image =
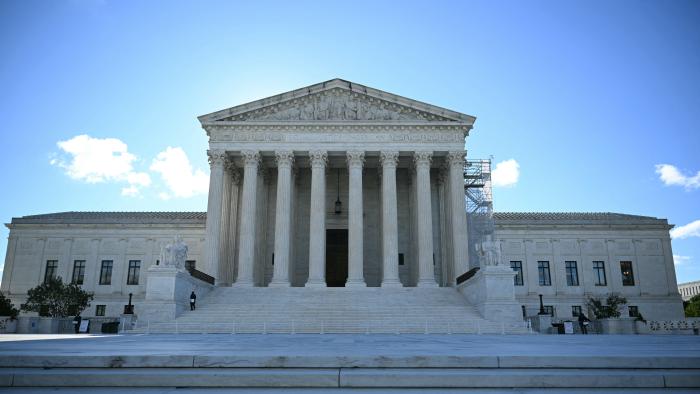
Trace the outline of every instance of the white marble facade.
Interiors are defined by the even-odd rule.
[[[453,284],[456,277],[468,269],[466,218],[441,222],[437,216],[443,206],[451,212],[465,212],[463,187],[464,141],[476,118],[341,80],[332,81],[198,117],[210,140],[209,158],[211,171],[204,271],[215,277],[220,285],[253,286],[433,286]],[[332,233],[348,246],[328,251],[335,243],[326,239]],[[331,256],[340,252],[339,266],[333,266]],[[450,255],[440,253],[442,244],[449,244]],[[336,200],[343,206],[336,213]],[[274,269],[265,269],[274,261]]]
[[[12,219],[1,290],[17,304],[23,302],[27,290],[44,281],[49,262],[57,267],[52,273],[68,280],[75,277],[76,266],[84,262],[83,287],[97,295],[87,316],[95,315],[97,305],[105,305],[105,316],[117,316],[131,293],[137,306],[144,300],[148,268],[157,262],[161,245],[179,234],[189,247],[188,259],[200,270],[214,277],[218,286],[297,287],[344,286],[348,287],[455,286],[455,278],[469,269],[467,222],[463,185],[463,163],[466,154],[465,139],[474,124],[473,117],[338,79],[198,117],[209,138],[210,184],[207,212],[62,213],[20,217]],[[622,293],[648,319],[682,318],[682,307],[676,286],[668,224],[664,219],[612,214],[496,213],[496,240],[501,246],[503,264],[522,263],[522,281],[515,279],[512,294],[529,316],[536,311],[539,293],[559,318],[571,317],[572,307],[585,305],[586,297]],[[100,284],[102,261],[113,261],[110,284]],[[595,283],[593,262],[604,262],[606,284]],[[139,278],[135,284],[127,284],[129,262],[139,262]],[[620,261],[631,263],[634,281],[623,284]],[[550,270],[549,283],[540,283],[538,263],[547,260]],[[576,261],[578,284],[567,282],[566,263]],[[340,213],[336,213],[335,201],[341,201]]]

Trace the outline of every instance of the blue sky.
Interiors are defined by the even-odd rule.
[[[0,1],[0,158],[3,192],[0,196],[0,219],[8,223],[13,216],[71,210],[206,210],[207,140],[195,116],[337,77],[477,116],[476,126],[467,142],[470,157],[483,158],[493,155],[495,163],[511,160],[501,169],[509,185],[495,188],[495,207],[501,211],[609,211],[663,217],[680,227],[673,241],[678,281],[700,280],[700,139],[697,119],[700,97],[700,1],[545,1],[423,2],[355,1],[351,2],[115,1]],[[0,252],[4,256],[8,231],[1,228]]]

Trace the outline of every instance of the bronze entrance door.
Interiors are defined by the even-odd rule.
[[[328,287],[344,287],[347,279],[348,271],[348,229],[333,229],[326,231],[326,282]]]

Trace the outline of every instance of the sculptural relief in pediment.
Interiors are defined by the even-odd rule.
[[[341,89],[333,89],[328,91],[312,94],[305,97],[298,98],[235,115],[220,120],[223,121],[449,121],[454,120],[430,113],[355,92],[346,91]]]

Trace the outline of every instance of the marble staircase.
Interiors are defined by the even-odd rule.
[[[463,333],[485,334],[490,333],[508,334],[529,332],[523,322],[493,322],[482,318],[477,310],[472,306],[453,288],[312,288],[290,287],[286,288],[264,287],[243,288],[235,287],[218,287],[199,301],[195,311],[187,311],[172,322],[150,322],[147,316],[140,316],[134,332],[139,333],[314,333],[438,333],[442,334]]]

